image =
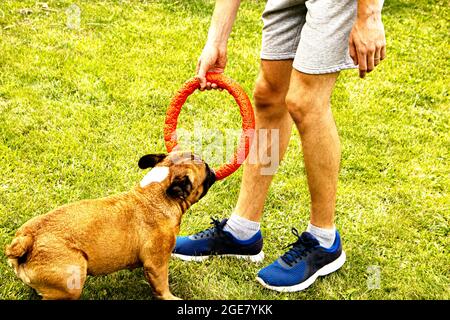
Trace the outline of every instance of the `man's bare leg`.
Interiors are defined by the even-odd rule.
[[[287,148],[291,134],[292,124],[292,120],[286,106],[285,98],[289,88],[290,77],[292,70],[292,60],[272,61],[262,60],[259,74],[254,91],[254,99],[256,123],[256,135],[254,142],[256,143],[258,139],[258,133],[260,129],[267,129],[270,135],[270,129],[277,129],[279,145],[270,146],[271,136],[267,136],[268,144],[262,144],[257,146],[263,154],[271,155],[271,148],[279,148],[279,160],[281,160]],[[246,161],[244,164],[243,176],[238,200],[234,212],[238,215],[249,220],[256,221],[260,221],[262,215],[264,204],[273,175],[269,175],[263,174],[262,170],[268,164],[262,164],[258,156],[255,163],[248,163],[253,161]]]
[[[300,133],[304,159],[311,199],[311,224],[321,228],[333,228],[337,185],[340,162],[340,144],[338,134],[330,105],[330,99],[338,74],[308,75],[293,69],[288,93],[286,99],[288,109]]]

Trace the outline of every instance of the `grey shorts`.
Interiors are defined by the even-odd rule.
[[[298,71],[309,74],[320,74],[337,72],[344,69],[356,68],[349,54],[348,43],[349,35],[356,17],[357,0],[268,0],[263,15],[263,21],[264,25],[261,55],[261,59],[270,60],[278,60],[293,59],[293,67]]]

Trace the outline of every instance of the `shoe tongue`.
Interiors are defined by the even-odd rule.
[[[307,243],[311,243],[312,246],[316,246],[321,244],[319,242],[311,233],[307,232],[303,232],[300,236],[300,238],[303,242]]]
[[[221,227],[222,230],[224,228],[227,223],[228,219],[226,218],[225,218],[220,222],[219,226]]]

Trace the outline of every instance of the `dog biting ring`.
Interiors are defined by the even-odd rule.
[[[216,176],[216,180],[221,180],[228,176],[237,170],[247,157],[255,130],[255,119],[251,102],[244,90],[233,80],[222,74],[216,73],[206,73],[207,82],[216,83],[218,88],[226,89],[234,98],[239,107],[242,120],[242,131],[237,149],[228,163],[222,164],[219,168],[214,169]],[[198,78],[194,77],[187,81],[172,99],[169,107],[166,113],[164,132],[164,138],[167,151],[170,152],[178,146],[176,131],[179,115],[182,107],[188,97],[196,90],[200,88],[200,84]]]

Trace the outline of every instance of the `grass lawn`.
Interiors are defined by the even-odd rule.
[[[282,294],[263,289],[254,279],[259,268],[273,261],[284,251],[283,247],[295,240],[289,229],[294,226],[301,230],[307,226],[309,201],[298,133],[294,132],[287,154],[272,185],[266,204],[262,227],[265,238],[266,261],[260,265],[233,259],[212,259],[204,263],[170,262],[170,282],[173,293],[185,299],[450,299],[450,238],[449,89],[450,45],[448,40],[450,8],[447,1],[386,0],[384,15],[389,58],[364,80],[360,80],[355,70],[342,72],[332,99],[333,110],[340,134],[343,152],[337,203],[337,226],[342,234],[348,261],[340,271],[318,281],[303,293]],[[95,198],[130,190],[145,174],[137,168],[137,161],[142,154],[164,151],[163,126],[166,108],[173,93],[192,75],[206,37],[214,1],[207,0],[171,1],[76,1],[82,12],[80,30],[66,28],[66,10],[72,1],[48,1],[49,10],[32,0],[1,0],[0,8],[0,299],[39,299],[37,295],[20,281],[6,264],[3,248],[11,240],[16,229],[29,219],[63,204],[85,198]],[[257,74],[262,24],[260,17],[265,1],[244,1],[230,39],[227,74],[239,82],[250,95]],[[204,128],[240,128],[239,112],[228,94],[217,92],[195,93],[184,107],[180,122],[185,129],[192,129],[194,121],[201,119]],[[214,185],[208,195],[184,216],[181,233],[186,235],[209,226],[210,216],[227,217],[237,198],[242,173],[241,169],[231,177]],[[83,299],[153,299],[141,269],[87,279]],[[379,281],[379,288],[367,285]]]

